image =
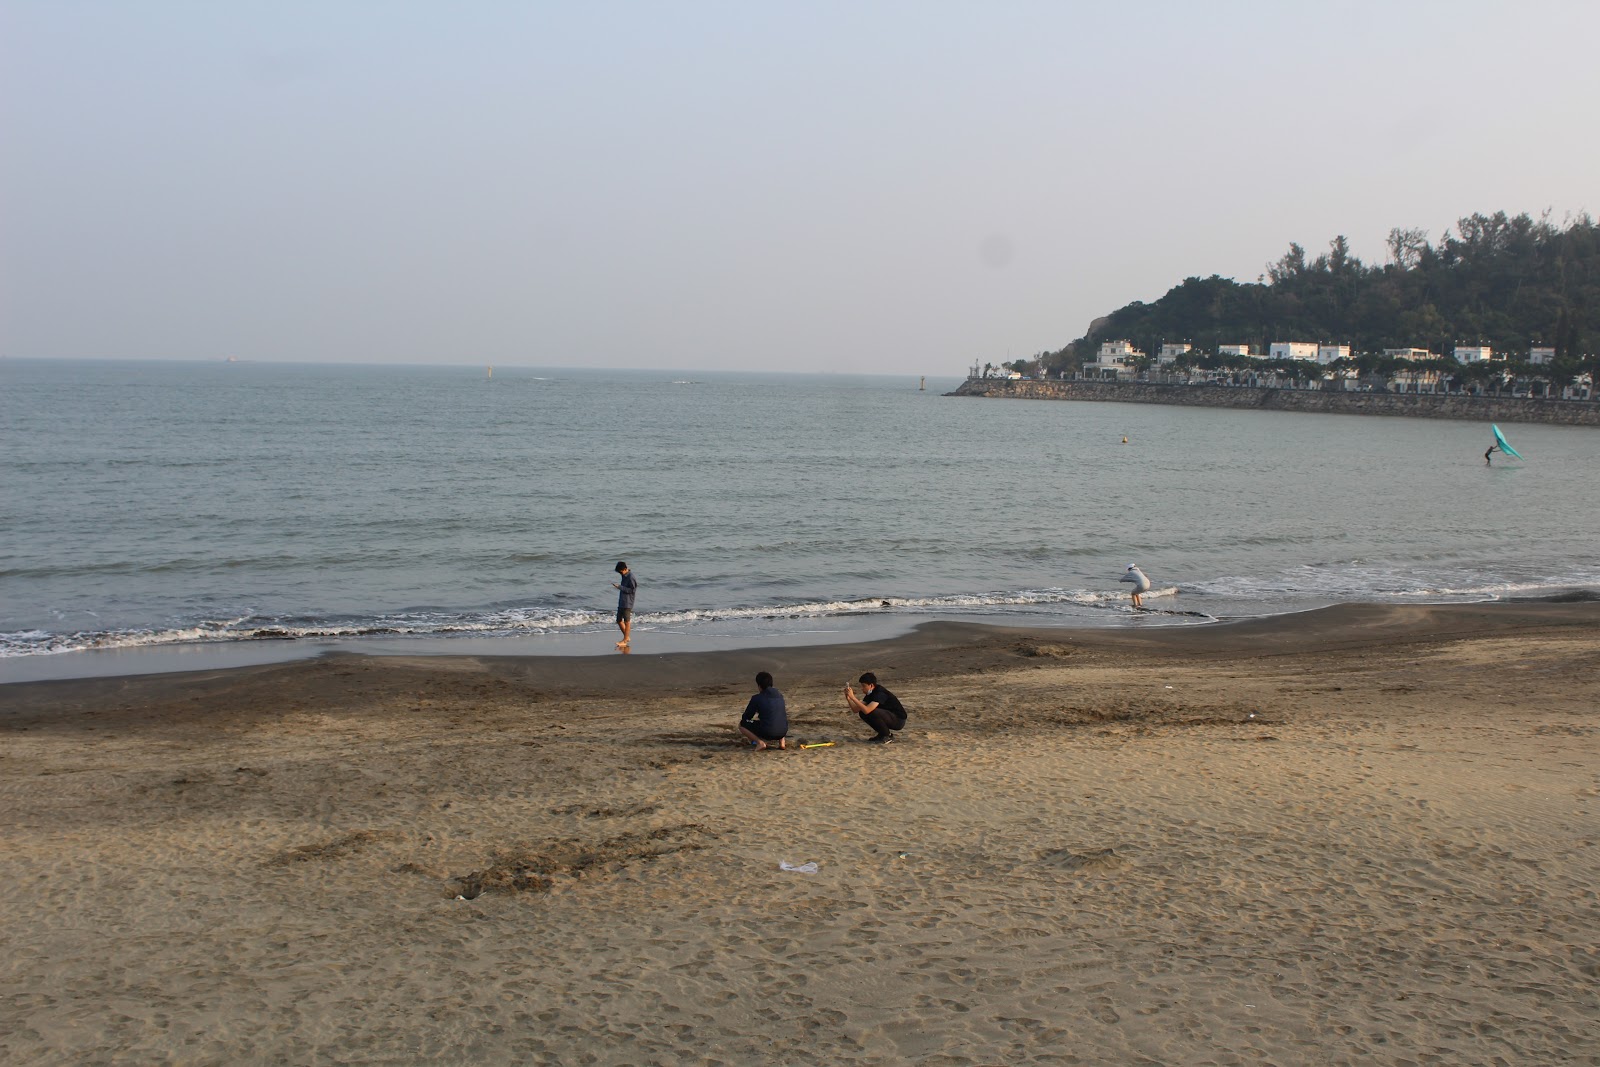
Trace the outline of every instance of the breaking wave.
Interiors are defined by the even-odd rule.
[[[36,629],[0,634],[0,658],[98,649],[122,649],[222,642],[357,639],[365,637],[521,637],[605,628],[613,624],[613,612],[527,607],[475,612],[412,611],[365,617],[296,618],[249,616],[201,621],[165,629],[135,628],[54,632]],[[877,597],[793,603],[641,612],[635,616],[635,626],[644,629],[715,623],[766,622],[895,613],[922,616],[996,615],[1012,611],[1074,606],[1088,608],[1125,605],[1127,593],[1055,589],[1041,589],[922,597]],[[1178,589],[1152,590],[1146,597],[1172,596]]]

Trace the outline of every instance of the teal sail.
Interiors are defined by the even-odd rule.
[[[1520,459],[1524,458],[1508,443],[1503,435],[1496,425],[1490,424],[1498,446],[1501,451],[1509,455]]]

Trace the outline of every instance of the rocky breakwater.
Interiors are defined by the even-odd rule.
[[[970,378],[948,396],[961,396],[1136,403],[1309,412],[1438,418],[1494,422],[1600,426],[1600,402],[1535,398],[1375,392],[1139,382]]]

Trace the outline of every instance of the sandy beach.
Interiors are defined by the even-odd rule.
[[[529,658],[334,657],[235,670],[0,686],[0,877],[9,888],[0,961],[0,1058],[11,1064],[175,1063],[1600,1064],[1600,602],[1341,608],[1229,625],[1118,631],[1008,630],[939,623],[902,638],[849,646],[661,655]],[[793,739],[833,746],[754,753],[732,730],[762,668],[788,697]],[[901,744],[872,747],[838,694],[861,671],[874,670],[912,711]]]

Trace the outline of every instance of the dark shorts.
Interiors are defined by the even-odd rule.
[[[773,734],[765,731],[755,724],[741,724],[743,728],[747,730],[754,735],[764,741],[776,741],[783,740],[787,733]]]
[[[907,722],[905,715],[897,715],[884,708],[878,708],[868,714],[861,715],[862,720],[873,728],[876,734],[880,736],[886,735],[891,731],[901,731]]]
[[[621,607],[619,606],[616,613],[616,622],[631,621],[633,614],[633,607]]]

